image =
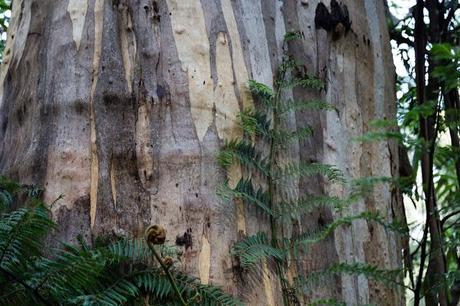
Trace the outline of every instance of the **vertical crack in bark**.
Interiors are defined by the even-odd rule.
[[[117,197],[116,178],[116,174],[115,163],[112,155],[111,161],[110,164],[110,177],[111,189],[113,204],[115,211],[117,208]]]
[[[100,65],[102,42],[104,15],[104,0],[95,0],[94,13],[95,35],[94,46],[92,80],[91,94],[89,106],[90,118],[91,140],[91,163],[90,194],[90,210],[91,228],[94,228],[97,205],[97,195],[99,171],[99,166],[97,149],[96,121],[94,107],[94,97],[97,85],[98,76]]]
[[[130,94],[132,91],[132,86],[134,73],[134,69],[136,62],[137,45],[136,38],[133,31],[133,24],[131,15],[130,10],[127,5],[119,4],[118,13],[118,30],[120,41],[120,47],[122,54],[123,64],[125,76],[129,92]]]

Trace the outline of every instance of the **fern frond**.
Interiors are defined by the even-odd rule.
[[[402,143],[404,139],[403,135],[398,131],[373,131],[363,134],[362,136],[356,137],[354,139],[355,141],[368,142],[374,142],[383,141],[387,140],[392,139],[396,140]]]
[[[0,230],[0,268],[14,273],[15,270],[21,266],[26,265],[28,261],[31,257],[40,255],[42,250],[42,243],[45,236],[56,226],[51,219],[49,210],[43,205],[38,206],[29,208],[22,208],[2,216]]]
[[[296,140],[301,140],[306,138],[312,136],[314,131],[312,127],[311,126],[307,126],[302,128],[301,128],[296,131],[290,131],[282,129],[273,130],[272,133],[272,138],[276,145],[280,146],[284,146],[289,144]]]
[[[72,298],[69,302],[73,304],[92,305],[96,305],[117,306],[126,304],[130,299],[139,295],[139,290],[132,282],[125,278],[118,278],[118,276],[112,284],[109,279],[107,281],[109,284],[105,289],[101,290],[94,294],[83,295]]]
[[[402,274],[402,270],[398,269],[394,270],[382,269],[378,266],[372,265],[365,263],[338,263],[329,268],[329,272],[337,274],[363,275],[370,279],[378,281],[387,285],[403,285],[400,281]]]
[[[116,262],[122,261],[127,259],[134,263],[136,262],[143,261],[143,262],[148,261],[151,257],[151,253],[147,245],[144,240],[134,239],[122,239],[106,247],[115,263]]]
[[[255,189],[250,178],[246,179],[242,177],[234,189],[230,188],[227,182],[222,185],[218,187],[217,194],[222,198],[228,200],[236,198],[240,198],[247,202],[255,205],[260,208],[265,212],[270,215],[274,214],[273,213],[269,206],[268,196],[267,192],[260,188],[256,190]]]
[[[241,306],[243,305],[240,301],[225,293],[219,288],[214,286],[206,285],[200,283],[196,278],[177,272],[173,274],[179,288],[185,296],[187,300],[190,305],[229,306]]]
[[[283,105],[279,107],[279,114],[282,115],[288,113],[292,111],[313,110],[326,110],[324,111],[336,110],[335,106],[329,103],[319,100],[303,100],[299,101],[289,99],[291,100],[286,101]]]
[[[334,298],[329,298],[331,299],[322,299],[316,300],[310,303],[309,306],[322,306],[326,305],[335,306],[344,306],[348,305],[344,302],[342,301],[340,301]]]
[[[283,250],[278,248],[274,248],[270,243],[264,232],[255,234],[255,235],[246,237],[242,240],[237,242],[232,249],[232,254],[236,256],[239,260],[241,267],[246,268],[253,268],[258,264],[264,259],[274,259],[278,261],[284,261],[285,257],[285,254]]]
[[[174,294],[173,289],[170,282],[164,273],[159,270],[154,270],[150,271],[146,271],[138,274],[133,277],[133,280],[138,287],[146,292],[153,294],[155,298],[160,299],[160,300],[168,296],[173,296]]]
[[[238,161],[241,165],[251,170],[255,170],[259,171],[262,175],[269,176],[269,170],[266,159],[263,159],[256,151],[255,147],[251,144],[244,140],[235,139],[226,142],[223,148],[219,153],[217,157],[218,162],[222,167],[226,168],[233,164],[234,161]]]
[[[309,88],[311,89],[320,90],[324,89],[325,86],[323,81],[318,78],[312,76],[306,75],[305,76],[299,77],[294,77],[290,79],[283,81],[279,83],[279,87],[285,89],[289,89],[297,87]]]
[[[302,33],[301,31],[289,31],[291,32],[286,32],[284,36],[284,41],[286,42],[291,41],[297,39],[301,39],[303,38]]]
[[[343,225],[351,225],[353,220],[360,219],[360,216],[347,216],[339,218],[319,229],[307,232],[300,235],[290,239],[284,238],[286,245],[290,244],[293,248],[294,252],[298,252],[299,248],[307,251],[307,247],[313,244],[317,244],[325,239],[331,234],[339,227]]]
[[[247,108],[236,116],[239,118],[241,126],[245,132],[252,136],[255,135],[266,136],[270,136],[270,129],[271,123],[266,114],[263,113],[251,108]]]
[[[17,193],[21,190],[21,186],[15,182],[10,180],[3,176],[0,176],[0,212],[11,206],[13,203],[13,199],[16,193]]]
[[[298,163],[291,162],[279,167],[277,177],[281,178],[286,177],[305,177],[317,175],[321,175],[327,178],[332,181],[339,182],[344,182],[344,178],[342,172],[338,169],[331,165],[316,163],[306,163],[302,162]]]
[[[318,208],[325,207],[341,210],[348,202],[347,199],[342,199],[338,197],[333,196],[321,195],[309,195],[303,197],[298,200],[294,201],[287,201],[279,203],[277,207],[277,213],[275,213],[275,217],[282,218],[288,216],[294,218],[304,213],[308,213],[313,211]]]
[[[274,95],[273,89],[262,83],[260,83],[254,80],[249,80],[248,84],[249,90],[252,94],[254,96],[260,99],[264,104],[268,106],[272,105],[273,101]]]
[[[372,279],[383,283],[390,286],[392,285],[405,286],[400,280],[402,275],[402,270],[392,270],[382,269],[377,266],[364,263],[336,263],[328,268],[320,271],[312,272],[305,276],[298,276],[295,281],[295,286],[302,289],[307,292],[313,290],[319,286],[323,286],[335,281],[334,278],[343,274],[352,275],[363,275],[369,279]]]
[[[291,239],[285,239],[285,243],[288,245],[290,244],[296,252],[300,246],[305,250],[308,245],[319,243],[325,239],[331,234],[339,227],[343,225],[351,225],[353,221],[357,220],[361,220],[372,221],[377,223],[385,228],[393,231],[398,233],[407,234],[407,228],[402,224],[396,222],[388,223],[379,213],[375,212],[365,211],[356,215],[348,216],[344,216],[336,219],[332,222],[326,225],[321,229],[305,233]]]

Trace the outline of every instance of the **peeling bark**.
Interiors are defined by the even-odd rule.
[[[229,253],[231,245],[242,235],[269,229],[269,220],[241,203],[223,203],[215,194],[216,187],[228,177],[235,183],[241,174],[241,169],[235,168],[226,174],[217,166],[215,156],[223,142],[242,133],[235,123],[236,113],[254,104],[246,89],[247,80],[252,79],[271,85],[282,54],[281,45],[286,31],[302,31],[304,40],[290,42],[289,50],[304,66],[306,72],[324,79],[328,89],[321,93],[300,89],[284,94],[299,99],[324,99],[338,107],[336,112],[303,111],[289,119],[292,126],[312,125],[315,130],[314,137],[294,145],[286,154],[291,158],[335,164],[350,178],[397,174],[397,147],[394,143],[362,144],[350,140],[369,130],[369,121],[376,118],[393,118],[395,114],[393,69],[388,35],[386,31],[383,1],[342,1],[348,9],[351,28],[340,37],[315,26],[315,12],[319,1],[235,0],[150,0],[14,1],[11,25],[0,76],[1,89],[0,116],[0,172],[24,183],[46,187],[45,200],[51,202],[62,193],[66,196],[53,207],[54,215],[61,227],[58,237],[71,242],[80,233],[90,242],[97,235],[120,235],[139,236],[149,224],[161,224],[168,230],[167,239],[173,242],[188,234],[183,244],[182,269],[201,278],[201,282],[221,285],[227,291],[241,297],[250,305],[280,305],[282,297],[270,263],[264,263],[261,275],[240,275]],[[364,221],[357,221],[311,249],[299,262],[289,267],[289,278],[321,269],[337,261],[364,261],[388,268],[398,268],[401,261],[397,237]],[[356,276],[348,276],[305,296],[305,301],[334,296],[350,304],[375,303],[381,305],[401,305],[401,292],[393,291]],[[351,214],[370,209],[378,211],[390,219],[394,217],[392,208],[402,204],[394,191],[382,189],[349,210]],[[331,211],[323,209],[304,216],[282,231],[284,235],[291,235],[320,226],[334,217]],[[342,187],[328,184],[318,179],[306,179],[292,184],[299,194],[328,192],[344,196]]]

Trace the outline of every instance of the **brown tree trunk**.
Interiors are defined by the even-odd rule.
[[[281,305],[281,296],[278,283],[265,264],[265,271],[256,282],[236,272],[229,251],[240,233],[251,234],[269,227],[269,220],[262,217],[251,207],[225,205],[215,194],[216,187],[224,181],[226,175],[217,165],[215,155],[224,140],[241,134],[235,123],[236,113],[253,103],[245,88],[249,78],[271,85],[274,72],[281,60],[283,35],[288,31],[302,31],[304,39],[289,46],[290,50],[305,66],[307,72],[326,80],[327,90],[319,94],[305,90],[296,90],[291,94],[298,99],[321,98],[336,106],[337,112],[298,112],[291,123],[302,127],[307,123],[315,127],[315,136],[294,146],[292,155],[303,160],[314,160],[338,166],[348,178],[396,175],[398,167],[397,146],[390,142],[362,144],[351,139],[368,131],[370,119],[395,118],[394,72],[382,1],[345,0],[352,24],[349,33],[340,37],[315,27],[315,13],[319,0],[236,0],[15,0],[0,80],[2,89],[0,121],[0,172],[26,183],[45,186],[45,200],[51,202],[61,194],[66,196],[51,208],[60,227],[58,238],[71,241],[81,232],[89,242],[97,235],[120,235],[139,236],[149,224],[160,224],[166,227],[170,242],[185,234],[182,262],[183,270],[199,277],[202,282],[221,285],[227,291],[241,297],[250,305]],[[395,235],[364,221],[357,221],[352,226],[338,230],[331,238],[313,247],[303,260],[289,269],[292,277],[324,268],[335,262],[367,262],[387,268],[400,267],[400,247]],[[390,290],[361,276],[344,276],[308,295],[307,300],[334,296],[350,305],[372,302],[381,305],[401,305],[401,292]],[[350,209],[349,214],[367,210],[379,211],[390,219],[402,207],[396,193],[388,187],[381,187],[372,195]],[[293,230],[313,229],[334,217],[330,211],[320,210],[301,219]],[[345,191],[341,188],[310,179],[298,182],[299,193],[328,191],[342,196]],[[238,178],[238,169],[228,175]]]

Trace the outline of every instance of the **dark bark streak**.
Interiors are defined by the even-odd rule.
[[[420,138],[424,140],[424,146],[421,159],[422,165],[422,180],[425,197],[426,215],[426,222],[429,228],[431,243],[429,258],[428,270],[433,272],[432,281],[441,281],[444,275],[446,270],[443,250],[442,237],[434,189],[433,174],[433,157],[437,133],[436,126],[436,117],[432,116],[425,118],[421,115],[419,119],[420,125]],[[437,101],[437,91],[439,87],[435,80],[429,77],[428,86],[425,86],[425,58],[427,41],[425,37],[425,24],[423,20],[423,9],[425,5],[423,0],[418,0],[414,11],[415,27],[415,42],[416,62],[415,67],[416,72],[417,104],[422,105],[428,101]],[[436,33],[439,33],[439,12],[432,1],[427,1],[427,7],[430,13],[430,19],[431,39],[433,43],[437,42]],[[426,296],[432,300],[436,300],[442,306],[447,306],[447,299],[445,290],[442,285],[436,295],[431,294],[432,290],[426,292]],[[421,283],[419,278],[415,292],[415,305],[419,305]],[[432,66],[432,62],[430,62],[430,69]]]

